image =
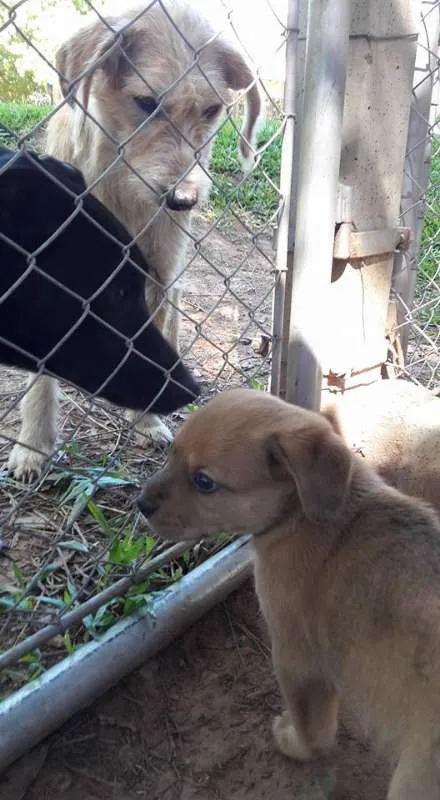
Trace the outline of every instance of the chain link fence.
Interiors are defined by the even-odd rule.
[[[241,40],[244,9],[219,2],[214,25],[186,10],[185,4],[159,0],[142,4],[135,16],[106,16],[105,3],[89,2],[86,35],[55,57],[53,42],[40,41],[26,12],[46,13],[58,43],[58,20],[73,16],[64,2],[0,2],[1,42],[43,63],[51,90],[60,82],[53,106],[2,105],[1,144],[15,153],[0,170],[0,184],[21,153],[61,155],[59,143],[72,119],[64,147],[91,187],[72,194],[75,208],[87,211],[87,198],[92,190],[102,199],[115,190],[111,180],[123,182],[124,207],[111,209],[128,228],[130,246],[139,246],[150,267],[149,309],[159,326],[170,313],[179,316],[181,358],[201,386],[197,405],[219,391],[237,385],[267,388],[270,370],[272,293],[276,274],[272,237],[280,207],[279,160],[284,118],[282,107],[283,74],[270,74],[274,62],[283,64],[286,28],[275,7],[264,0],[254,9],[265,44],[264,50]],[[154,591],[168,587],[226,544],[223,536],[210,545],[202,543],[191,550],[157,543],[133,503],[134,490],[165,461],[168,435],[161,425],[153,433],[127,413],[99,398],[100,391],[84,394],[71,382],[59,386],[57,443],[44,461],[31,435],[27,450],[37,450],[37,462],[10,457],[20,431],[20,405],[40,384],[33,379],[26,389],[23,373],[3,366],[0,373],[1,442],[0,656],[3,697],[107,630],[118,620],[148,605]],[[255,140],[243,123],[249,94],[257,87],[265,113]],[[39,270],[46,244],[42,240],[35,249],[23,249],[27,268]],[[189,404],[168,416],[167,424],[172,432],[196,406]],[[167,295],[159,295],[160,269],[169,258],[177,260],[167,278]],[[139,270],[139,262],[121,241],[115,274],[127,261]],[[39,402],[55,404],[54,398],[40,391],[30,413],[40,415]],[[92,139],[106,152],[102,162],[91,164]],[[93,314],[92,296],[81,295],[82,311]],[[252,161],[249,171],[241,170],[239,150]],[[47,124],[55,126],[57,141],[46,140]],[[92,358],[93,342],[86,343],[81,359]],[[47,360],[38,354],[36,374],[44,372]],[[66,228],[58,219],[52,243]],[[134,335],[123,340],[129,348],[139,342]],[[139,185],[148,199],[143,210]],[[177,283],[183,283],[183,294],[174,294]],[[3,226],[2,241],[12,246]],[[48,205],[46,216],[56,213]]]
[[[137,14],[108,16],[106,0],[66,4],[63,0],[0,1],[1,45],[44,65],[41,81],[28,87],[33,104],[0,103],[0,144],[13,154],[0,168],[0,187],[20,154],[50,152],[82,169],[87,186],[69,192],[54,179],[75,206],[49,237],[30,248],[16,241],[28,275],[40,271],[46,248],[73,224],[78,212],[93,215],[92,192],[126,227],[117,239],[103,223],[98,225],[103,242],[109,239],[119,248],[115,267],[93,291],[76,294],[82,313],[96,316],[94,301],[128,265],[144,280],[143,257],[150,267],[147,298],[152,318],[176,346],[180,327],[177,362],[189,368],[200,386],[200,396],[167,416],[168,433],[157,421],[155,428],[103,399],[118,371],[118,364],[96,387],[63,380],[57,401],[51,384],[26,384],[22,373],[11,367],[0,368],[1,462],[0,513],[0,697],[9,695],[133,614],[148,609],[156,592],[170,587],[230,543],[224,537],[192,547],[157,543],[132,501],[138,486],[165,462],[169,434],[214,393],[239,385],[266,390],[271,380],[273,343],[279,348],[284,329],[281,313],[273,312],[286,275],[284,259],[275,258],[272,240],[283,206],[280,190],[280,153],[284,129],[293,137],[294,108],[283,111],[285,44],[296,26],[287,27],[285,4],[261,0],[252,7],[252,27],[245,0],[219,0],[214,22],[208,25],[204,17],[178,16],[184,4],[166,0],[143,2]],[[426,386],[439,388],[439,254],[438,211],[440,147],[438,124],[438,0],[423,1],[400,221],[414,231],[409,251],[396,255],[388,334],[393,366]],[[48,457],[32,462],[10,456],[20,432],[20,402],[38,416],[42,400],[58,410],[57,440]],[[79,26],[75,7],[89,11],[86,34],[69,48],[63,45],[57,58],[47,30],[59,44],[61,24]],[[93,358],[97,343],[91,337],[73,359],[101,374],[105,363]],[[135,355],[146,370],[139,331],[122,330],[125,357]],[[255,140],[252,134],[257,86],[264,115]],[[173,380],[174,363],[159,364],[167,387]],[[35,374],[43,373],[48,359],[37,353]],[[105,328],[121,338],[121,328],[104,318]],[[29,9],[46,20],[43,35]],[[0,224],[0,244],[12,244]],[[28,449],[40,456],[43,449],[28,441]],[[12,295],[15,283],[0,298],[1,305]],[[45,216],[60,215],[53,203]],[[32,404],[36,386],[46,386]],[[74,235],[71,246],[81,248],[80,238]],[[116,198],[123,182],[124,203]],[[143,407],[150,412],[153,397]]]
[[[403,374],[431,389],[438,391],[440,387],[440,113],[439,101],[440,81],[439,63],[440,8],[439,0],[422,0],[420,7],[419,33],[413,87],[412,103],[401,202],[401,224],[412,230],[409,250],[396,257],[392,291],[397,305],[392,305],[392,311],[397,311],[397,319],[393,319],[393,327],[398,336],[394,343],[392,360]]]

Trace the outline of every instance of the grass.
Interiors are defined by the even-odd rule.
[[[216,138],[211,161],[211,171],[214,180],[210,196],[210,208],[216,214],[231,210],[237,213],[245,212],[251,214],[259,224],[275,220],[280,201],[279,182],[281,151],[281,136],[279,132],[280,124],[275,120],[268,120],[260,130],[257,137],[257,147],[260,151],[255,169],[244,178],[238,156],[238,131],[236,125],[227,119]]]
[[[20,137],[24,136],[42,122],[49,112],[52,110],[50,106],[35,106],[19,104],[0,103],[0,145],[14,147],[17,143]]]
[[[421,262],[422,273],[432,279],[439,276],[440,254],[440,136],[436,136],[433,141],[433,154],[430,177],[430,184],[427,192],[421,248],[422,253]]]
[[[433,344],[436,340],[436,333],[440,324],[440,302],[439,297],[440,271],[440,136],[433,137],[432,148],[432,159],[429,185],[426,194],[426,198],[417,277],[412,316],[418,327],[423,329],[426,335],[432,338]]]

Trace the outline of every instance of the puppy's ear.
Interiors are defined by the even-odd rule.
[[[271,436],[267,444],[267,450],[272,461],[290,475],[295,482],[302,508],[306,516],[312,521],[329,522],[336,519],[347,494],[350,483],[352,470],[352,455],[338,435],[329,429],[313,429],[309,426],[305,429],[292,431],[287,428]]]
[[[261,98],[256,79],[247,63],[239,52],[226,45],[222,45],[221,52],[221,59],[223,71],[227,84],[233,91],[245,90],[246,104],[246,114],[244,123],[240,133],[239,148],[240,159],[244,169],[250,169],[254,161],[254,149],[258,122],[261,111]]]
[[[115,86],[119,84],[122,78],[127,71],[133,48],[133,35],[129,29],[120,33],[111,27],[111,19],[107,25],[99,21],[79,31],[59,48],[56,55],[56,67],[59,74],[60,87],[64,97],[70,96],[69,102],[73,105],[73,96],[77,97],[83,108],[87,111],[92,83],[98,69],[102,69]]]

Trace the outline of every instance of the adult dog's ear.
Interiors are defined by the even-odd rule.
[[[350,485],[352,470],[352,455],[339,436],[326,426],[314,428],[310,427],[293,430],[286,425],[284,429],[271,435],[267,443],[267,450],[272,461],[294,480],[304,513],[310,520],[329,523],[336,519],[345,499]]]
[[[59,74],[60,87],[63,95],[72,106],[76,97],[84,110],[87,111],[92,83],[97,71],[102,69],[115,87],[119,84],[129,68],[129,61],[133,55],[134,37],[133,32],[128,28],[122,32],[113,27],[110,19],[106,25],[100,20],[80,30],[59,48],[56,55],[56,67]]]
[[[223,71],[227,84],[233,91],[243,90],[243,94],[246,98],[246,114],[244,123],[240,133],[239,148],[240,158],[243,168],[248,169],[252,167],[254,160],[254,149],[258,122],[261,111],[261,98],[255,76],[241,54],[229,46],[222,43],[221,48],[221,59]]]

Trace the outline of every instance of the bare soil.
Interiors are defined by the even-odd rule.
[[[87,710],[79,714],[38,748],[15,764],[0,780],[1,800],[194,800],[358,800],[385,800],[389,769],[360,735],[354,723],[343,713],[338,744],[330,755],[316,763],[301,765],[287,759],[275,751],[270,732],[272,718],[280,709],[280,698],[272,670],[266,635],[252,586],[246,585],[205,617],[161,654],[130,675]]]

